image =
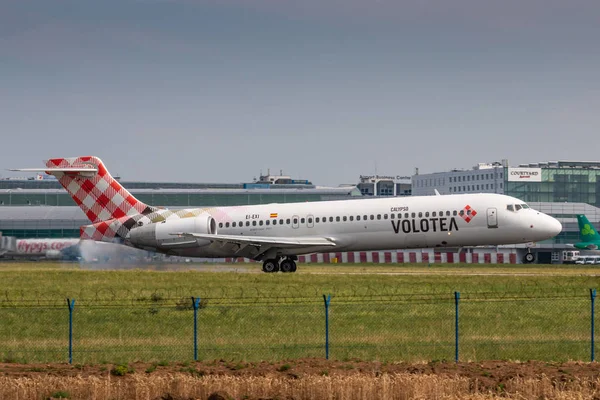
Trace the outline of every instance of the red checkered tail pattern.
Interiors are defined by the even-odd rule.
[[[86,215],[92,223],[96,223],[140,214],[145,215],[154,212],[158,209],[142,203],[132,195],[116,180],[110,174],[98,157],[88,156],[87,157],[65,158],[59,158],[51,159],[46,162],[47,174],[54,175]]]

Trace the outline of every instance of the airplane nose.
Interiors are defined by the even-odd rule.
[[[562,230],[562,224],[556,219],[548,215],[546,215],[547,222],[546,223],[546,228],[550,238],[555,236],[559,234]]]
[[[553,238],[557,235],[562,231],[562,224],[555,218],[541,212],[537,212],[537,216],[535,220],[529,226],[534,234],[530,237],[532,237],[532,241],[541,241]]]

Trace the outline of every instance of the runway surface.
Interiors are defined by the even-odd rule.
[[[401,276],[457,276],[589,276],[600,276],[600,267],[576,267],[572,265],[517,265],[510,267],[485,264],[465,267],[438,265],[430,267],[421,265],[413,266],[400,265],[392,267],[388,264],[372,265],[335,265],[327,264],[319,265],[315,264],[305,265],[299,264],[297,274],[332,275],[378,275]],[[183,264],[148,264],[126,265],[82,264],[80,268],[88,270],[123,270],[138,269],[158,271],[190,271],[224,273],[263,274],[260,263],[228,264],[187,263]]]

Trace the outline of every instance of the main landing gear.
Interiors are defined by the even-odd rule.
[[[285,273],[290,272],[296,272],[297,268],[294,255],[291,257],[287,257],[284,259],[280,258],[276,259],[268,259],[263,262],[263,266],[262,268],[263,272],[272,273],[280,271]]]

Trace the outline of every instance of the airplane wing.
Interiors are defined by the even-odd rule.
[[[336,243],[332,238],[320,237],[279,237],[257,236],[229,235],[190,233],[182,232],[172,234],[178,236],[202,239],[212,241],[211,246],[219,246],[225,250],[229,248],[238,257],[257,258],[261,255],[272,249],[293,249],[298,250],[319,247],[335,247]]]

